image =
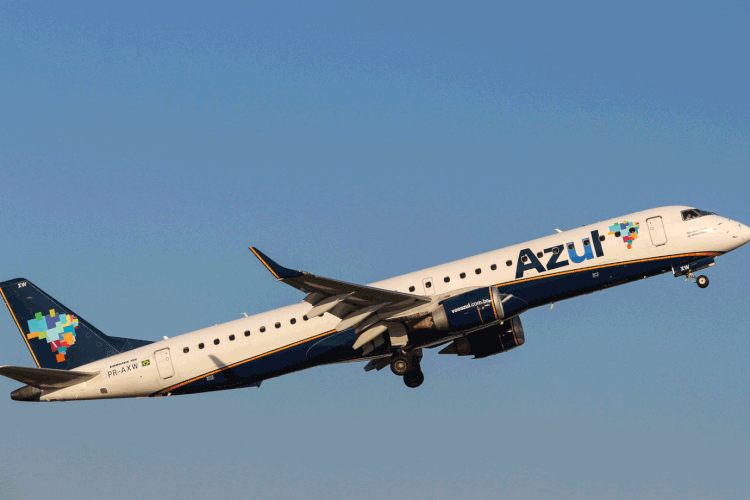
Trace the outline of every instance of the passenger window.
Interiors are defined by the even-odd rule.
[[[537,257],[540,258],[544,257],[543,256],[543,251],[542,253],[541,251],[537,253]]]
[[[233,334],[229,336],[229,340],[232,341],[236,340],[235,339],[235,335]]]
[[[101,394],[107,394],[108,392],[109,391],[105,388],[101,388],[100,391]]]
[[[290,321],[290,322],[292,325],[296,324],[296,320],[295,318],[291,318]]]
[[[244,335],[247,337],[249,337],[251,334],[252,333],[248,330],[244,332]]]
[[[523,263],[527,262],[528,259],[526,255],[523,255],[521,259]]]
[[[204,347],[204,343],[200,343],[198,347],[200,348],[198,349],[204,349],[205,345]]]
[[[279,322],[275,323],[275,328],[278,328],[276,329],[280,328],[281,324],[282,323]]]
[[[189,351],[189,349],[190,348],[187,347],[183,348],[183,352],[186,353],[190,352]]]
[[[574,248],[574,243],[569,243],[568,245],[568,249],[571,250],[575,249]]]
[[[605,235],[600,235],[599,238],[600,241],[605,241]]]
[[[491,266],[491,270],[493,270],[493,271],[497,269],[497,265],[496,264],[492,264]]]
[[[590,241],[588,238],[583,241],[584,245],[584,246],[588,246],[590,245]]]
[[[214,342],[215,345],[217,345],[221,342],[220,341],[219,339],[215,339]]]
[[[446,283],[450,282],[450,278],[449,277],[445,277],[444,280],[445,284]]]
[[[466,273],[462,272],[461,274],[460,272],[460,277],[461,279],[465,279],[466,277]]]
[[[304,321],[308,321],[309,318],[305,315],[304,314],[303,319]]]
[[[511,265],[512,267],[512,262],[513,261],[510,260],[506,261],[506,266],[510,267]]]
[[[425,288],[431,288],[431,282],[427,281],[426,283],[425,281]]]
[[[620,231],[616,231],[618,232],[615,232],[615,237],[619,237],[621,236],[621,232]]]
[[[479,275],[480,273],[481,275],[481,270],[482,269],[478,268],[475,270],[475,274]]]
[[[414,286],[410,286],[409,289],[410,292],[414,292],[415,291],[415,287]]]
[[[635,231],[636,231],[634,227],[631,227],[629,230],[630,233],[635,233]]]
[[[261,326],[260,328],[260,332],[265,332],[266,330],[265,326]]]
[[[559,247],[554,247],[553,250],[553,254],[558,254],[559,252]]]

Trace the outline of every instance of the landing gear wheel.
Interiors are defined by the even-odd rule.
[[[403,376],[412,370],[412,361],[410,357],[405,355],[396,355],[391,360],[391,369],[394,374],[398,376]]]
[[[416,388],[420,386],[424,381],[424,375],[422,371],[418,370],[412,370],[405,375],[403,379],[406,386],[410,388]]]
[[[701,288],[705,288],[709,285],[709,281],[707,277],[703,275],[697,277],[696,281],[697,285]]]

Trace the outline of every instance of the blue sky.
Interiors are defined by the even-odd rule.
[[[650,2],[569,4],[540,2],[331,3],[131,3],[124,5],[3,2],[0,16],[0,280],[27,277],[108,334],[155,340],[299,301],[302,294],[273,280],[246,248],[255,245],[284,265],[362,284],[650,207],[687,203],[749,224],[750,80],[746,53],[750,7],[746,2]],[[747,308],[747,248],[718,259],[706,291],[666,275],[524,313],[527,344],[506,354],[476,361],[425,353],[426,383],[413,391],[389,373],[364,373],[361,363],[324,367],[267,381],[260,388],[175,398],[25,405],[0,396],[0,495],[4,498],[139,498],[144,496],[286,498],[487,498],[630,499],[744,498],[750,485]],[[2,364],[28,366],[33,363],[8,314],[1,313]],[[9,393],[19,385],[3,378],[0,392]]]

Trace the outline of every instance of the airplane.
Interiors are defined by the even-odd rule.
[[[259,386],[267,379],[325,364],[366,361],[365,371],[389,369],[413,389],[425,381],[420,365],[424,349],[441,347],[440,354],[485,358],[522,346],[526,340],[520,316],[528,310],[585,294],[669,272],[706,288],[709,278],[693,274],[716,264],[714,259],[750,241],[750,227],[714,213],[686,206],[668,206],[625,215],[541,238],[367,285],[354,284],[283,267],[252,246],[250,250],[276,279],[306,293],[302,302],[155,342],[108,336],[25,278],[18,278],[0,283],[0,293],[35,362],[36,367],[0,366],[0,374],[27,385],[10,393],[16,401],[58,401],[171,396]]]

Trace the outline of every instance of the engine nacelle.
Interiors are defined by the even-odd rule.
[[[466,336],[455,340],[440,352],[440,354],[456,354],[460,356],[474,355],[475,358],[481,358],[507,351],[525,343],[524,333],[520,318],[514,317],[501,324],[492,325],[486,328],[473,332]]]
[[[476,290],[449,298],[441,302],[439,307],[413,328],[432,328],[440,330],[460,331],[516,316],[526,310],[528,306],[526,302],[512,295],[501,293],[495,286]]]

